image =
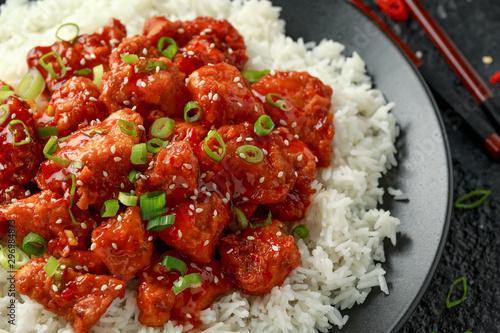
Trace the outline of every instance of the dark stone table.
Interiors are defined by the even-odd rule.
[[[410,319],[399,332],[446,333],[462,333],[469,330],[474,333],[491,332],[500,332],[500,219],[497,214],[500,213],[500,162],[496,161],[487,154],[480,144],[474,143],[453,119],[444,117],[446,129],[450,144],[453,166],[454,200],[473,190],[480,189],[491,189],[491,196],[480,206],[472,210],[456,209],[452,215],[451,226],[443,255],[430,286]],[[488,81],[491,75],[500,70],[500,0],[421,0],[441,24],[481,76]],[[400,36],[413,50],[422,52],[424,61],[429,58],[438,59],[427,63],[433,70],[441,72],[446,79],[442,85],[447,85],[460,94],[463,98],[456,103],[466,103],[470,98],[466,90],[444,60],[436,56],[437,52],[416,21],[412,20],[404,23],[397,23],[386,20]],[[468,280],[467,299],[460,305],[447,309],[446,304],[447,293],[453,281],[462,276]],[[439,108],[445,113],[450,107],[438,99]],[[483,64],[482,56],[491,56],[494,61],[490,64]],[[376,10],[375,1],[365,0],[366,3]],[[492,88],[496,94],[500,94],[500,86]],[[459,298],[462,294],[457,292],[454,296]]]

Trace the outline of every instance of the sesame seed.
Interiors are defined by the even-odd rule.
[[[192,315],[188,313],[186,315],[187,318],[191,319],[192,317]]]
[[[95,250],[95,249],[97,245],[96,243],[92,243],[90,249],[91,251]]]
[[[159,281],[163,280],[165,278],[162,276],[158,276],[157,279]]]
[[[236,140],[236,142],[240,142],[244,139],[242,137],[238,137]]]
[[[82,229],[86,229],[87,227],[86,223],[81,223],[81,225]]]
[[[120,186],[121,189],[124,189],[125,187],[124,183],[121,183]],[[115,158],[115,160],[116,160],[116,159]]]
[[[199,193],[197,189],[195,189],[194,192],[195,195],[199,195],[197,194]]]
[[[137,106],[135,106],[130,110],[135,111],[137,108]]]
[[[125,77],[123,83],[126,84],[127,84],[129,79],[127,78],[129,77]]]
[[[266,149],[262,149],[263,153],[266,155],[268,155],[268,153]]]
[[[82,66],[86,64],[86,62],[84,58],[82,58],[80,62],[80,63]]]
[[[270,72],[271,75],[275,75],[276,73],[276,72],[273,68]]]
[[[178,33],[184,33],[184,29],[182,28],[180,28],[176,31],[178,31]]]
[[[26,205],[30,208],[33,208],[34,207],[34,203],[29,203]]]
[[[218,211],[216,210],[214,210],[214,212],[213,216],[216,217],[218,215]]]
[[[121,290],[123,287],[123,285],[118,285],[113,289],[117,290]]]
[[[171,190],[175,188],[175,184],[171,184],[170,186],[169,184],[169,189],[171,189]]]
[[[186,84],[189,83],[189,78],[186,78],[185,81]]]
[[[294,174],[295,174],[295,177],[298,177],[298,174],[296,170]]]
[[[189,187],[187,183],[182,183],[182,185],[181,183],[182,187],[187,188]]]
[[[114,161],[117,162],[121,161],[121,158],[119,157],[114,157]]]
[[[215,48],[215,43],[211,43],[210,46],[210,48]]]
[[[217,283],[220,281],[218,279],[215,275],[214,280],[214,282]]]
[[[175,174],[172,179],[172,181],[175,181],[177,177]]]
[[[213,95],[213,93],[211,92],[209,92],[208,97],[209,100],[211,100]]]
[[[184,166],[184,167],[189,170],[190,169],[192,169],[192,165],[186,163],[182,165]]]
[[[148,241],[152,241],[153,240],[153,236],[149,236],[148,239]]]
[[[103,171],[103,175],[104,177],[108,177],[108,173],[105,171]]]
[[[215,191],[217,189],[217,185],[214,183],[213,182],[212,187]]]
[[[84,183],[80,180],[77,180],[76,184],[77,182],[77,185],[82,186],[83,184]]]
[[[18,200],[14,198],[10,201],[13,203],[16,203],[17,201]]]
[[[80,270],[84,269],[83,268],[82,266],[78,265],[77,266],[76,264],[75,269]]]
[[[280,121],[280,123],[281,125],[286,126],[287,125],[286,120],[285,122],[282,118]]]
[[[243,107],[243,105],[239,102],[237,102],[237,103],[239,107]]]
[[[198,208],[194,211],[196,211],[196,213],[200,213],[204,211],[203,210],[202,208]]]
[[[261,183],[263,183],[265,181],[265,177],[261,177],[259,181]]]
[[[90,101],[94,101],[94,102],[98,100],[94,97],[90,97],[89,99]]]
[[[241,153],[238,155],[243,159],[245,159],[245,154]]]
[[[108,287],[105,283],[101,288],[101,291],[105,291]]]
[[[219,96],[217,93],[213,95],[213,101],[217,101],[219,97]]]
[[[257,105],[254,106],[254,111],[257,112],[259,111]]]
[[[145,55],[147,55],[148,51],[147,48],[144,48],[142,53]]]
[[[57,224],[61,224],[63,222],[62,219],[58,219],[55,223]]]
[[[242,201],[246,201],[245,202],[249,200],[247,197],[242,197]]]
[[[55,293],[56,292],[58,291],[58,287],[56,285],[52,285],[52,289]]]
[[[145,82],[141,82],[141,86],[144,87],[146,87],[146,83]]]
[[[203,245],[206,246],[209,244],[209,240],[206,240]],[[207,271],[208,269],[210,267],[207,267]]]
[[[231,54],[233,53],[233,49],[232,48],[228,48],[228,53]]]
[[[282,177],[284,174],[281,170],[278,174],[278,178]]]
[[[194,196],[190,196],[191,201],[192,200],[196,200],[197,197],[193,195]]]
[[[121,215],[118,215],[117,218],[118,222],[122,222],[123,219]]]
[[[156,66],[156,73],[159,73],[160,69],[160,66]]]
[[[253,138],[249,137],[245,138],[246,141],[253,141]]]
[[[190,216],[193,216],[193,212],[189,210],[188,213]]]
[[[237,83],[237,86],[240,88],[244,88],[242,84],[241,83]]]
[[[228,199],[224,198],[222,200],[226,205],[228,203]]]
[[[89,271],[88,267],[84,265],[83,268],[84,270],[88,272]]]
[[[210,197],[212,195],[211,192],[206,192],[206,195]]]
[[[231,197],[229,192],[226,192],[226,197],[229,201]]]
[[[247,239],[251,241],[256,239],[254,238],[256,237],[251,236],[247,236]]]
[[[289,142],[286,138],[284,141],[284,142],[286,146],[289,146]]]
[[[303,154],[300,154],[297,158],[298,161],[301,161],[303,158]]]
[[[178,237],[181,238],[182,238],[182,234],[181,230],[178,230]]]
[[[239,82],[240,81],[240,77],[235,77],[233,81],[235,82]]]
[[[128,106],[129,104],[130,106],[130,101],[129,100],[125,100],[124,99],[123,104]]]
[[[139,125],[137,126],[140,130],[145,131],[145,127],[143,125]]]
[[[145,271],[143,274],[144,279],[145,278],[149,277],[148,276],[148,275]]]
[[[279,250],[278,246],[274,245],[273,244],[272,249],[276,252],[280,251]]]
[[[189,55],[193,55],[196,54],[192,51],[187,51],[187,54]]]
[[[235,250],[232,248],[228,250],[227,253],[228,254],[229,254]]]
[[[190,204],[189,207],[191,210],[194,210],[195,208],[193,204]]]
[[[295,123],[294,121],[291,125],[292,128],[295,128],[297,125],[296,121]]]

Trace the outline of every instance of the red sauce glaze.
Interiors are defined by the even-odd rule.
[[[222,294],[232,289],[232,282],[221,270],[219,262],[215,259],[205,264],[196,264],[192,262],[186,257],[179,254],[175,251],[167,251],[158,257],[154,264],[146,269],[139,279],[140,286],[137,301],[138,306],[141,311],[139,317],[139,321],[144,324],[155,327],[160,326],[170,319],[176,320],[181,323],[191,322],[196,325],[200,324],[199,317],[199,312],[211,304],[215,296]],[[176,270],[170,270],[160,264],[165,256],[172,256],[181,260],[186,263],[186,267],[185,275],[196,273],[200,276],[203,282],[200,286],[188,288],[176,296],[172,290],[173,285],[182,275]]]

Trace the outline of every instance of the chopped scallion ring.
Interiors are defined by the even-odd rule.
[[[155,232],[159,232],[164,230],[174,225],[175,223],[175,215],[168,215],[164,216],[158,216],[148,221],[147,226],[147,230],[150,231]]]
[[[0,93],[0,102],[2,102],[4,101],[9,97],[15,94],[13,91],[7,90],[1,90]]]
[[[278,107],[279,108],[283,111],[289,111],[292,109],[288,105],[284,97],[279,94],[273,93],[268,93],[265,97],[266,101],[271,105],[274,107]]]
[[[55,35],[57,39],[68,42],[72,43],[78,36],[80,31],[80,29],[78,25],[74,23],[68,23],[61,25],[57,30]],[[59,35],[62,28],[64,33],[65,27],[71,27],[75,28],[70,30],[75,30],[74,33],[70,39],[65,39],[63,38]]]
[[[29,132],[29,130],[25,123],[21,120],[17,119],[13,120],[11,120],[8,125],[9,126],[9,130],[12,132],[13,136],[14,145],[17,146],[18,146],[30,143],[31,141],[31,136]],[[25,139],[19,142],[16,142],[16,138],[15,138],[13,126],[17,124],[22,124],[23,126],[26,137]]]
[[[17,92],[19,96],[25,100],[35,100],[41,95],[44,90],[46,86],[45,80],[42,75],[37,69],[33,68],[25,75],[20,84]]]
[[[201,277],[198,273],[192,273],[179,278],[173,285],[172,290],[174,293],[176,295],[188,288],[193,288],[201,286],[203,283],[203,281]]]
[[[56,151],[57,147],[57,139],[53,137],[51,137],[46,144],[43,150],[43,155],[44,153],[45,158],[52,160],[57,163],[62,165],[77,168],[79,169],[84,167],[84,163],[80,161],[74,161],[68,160],[54,156],[51,155]]]
[[[18,269],[25,265],[30,259],[28,255],[16,246],[11,245],[4,247],[0,246],[0,265],[6,270]],[[14,261],[14,264],[11,262]]]
[[[1,111],[0,118],[0,126],[7,120],[10,115],[10,108],[7,103],[2,105],[0,105],[0,113]]]
[[[137,171],[132,169],[129,174],[128,177],[130,182],[133,183],[135,182],[136,178],[136,177],[138,173]]]
[[[240,230],[245,228],[248,227],[248,220],[246,217],[246,216],[242,210],[237,207],[232,207],[232,212],[234,217],[238,220]]]
[[[46,265],[43,268],[47,274],[51,277],[53,276],[60,264],[57,260],[57,259],[52,256],[48,259],[48,260]]]
[[[471,209],[476,207],[483,203],[489,196],[492,192],[489,190],[475,190],[458,199],[455,203],[455,208]],[[472,203],[469,204],[463,203],[469,200],[470,198],[478,196],[479,198],[478,200]]]
[[[22,245],[22,248],[24,252],[38,256],[42,254],[46,251],[47,243],[47,242],[44,237],[38,234],[34,233],[30,233],[24,237]]]
[[[299,225],[292,230],[292,235],[295,234],[299,237],[302,238],[304,238],[308,237],[309,233],[308,229],[304,226],[306,225],[300,224],[302,225]]]
[[[163,191],[155,191],[153,192],[149,192],[145,194],[140,197],[140,205],[142,218],[145,220],[149,220],[156,217],[163,215],[164,211],[164,208],[166,204],[166,193]]]
[[[49,126],[45,127],[39,127],[37,128],[38,132],[38,137],[41,139],[47,138],[53,136],[58,136],[59,134],[59,133],[56,126]]]
[[[78,75],[85,76],[93,72],[93,70],[89,68],[84,68],[80,70],[75,72]]]
[[[164,141],[158,138],[154,138],[146,142],[146,146],[149,153],[150,152],[153,154],[157,154],[160,150],[168,145],[168,141]]]
[[[447,308],[451,308],[452,307],[460,304],[466,299],[467,289],[467,281],[465,277],[458,278],[460,279],[455,280],[451,286],[447,296],[446,303]],[[450,303],[450,298],[453,290],[456,285],[461,282],[463,282],[463,292],[462,297],[458,300],[451,302]]]
[[[1,91],[10,91],[10,87],[7,85],[2,85],[1,87]]]
[[[76,222],[76,221],[71,210],[73,204],[75,192],[76,192],[76,176],[73,174],[71,174],[65,178],[65,180],[70,179],[71,179],[72,183],[71,182],[70,197],[70,202],[68,208],[69,214],[71,219],[74,225],[75,224],[80,225],[80,223]]]
[[[97,66],[96,65],[93,69],[94,83],[100,90],[100,86],[103,74],[104,74],[104,69],[102,64]]]
[[[66,67],[59,53],[55,51],[53,51],[44,55],[39,59],[39,63],[41,67],[48,71],[51,76],[55,79],[60,79],[64,77],[66,75],[67,71]],[[61,68],[61,75],[57,75],[54,70],[52,64],[46,64],[44,60],[52,55],[55,56]]]
[[[190,101],[185,105],[184,112],[184,120],[188,123],[192,123],[197,121],[200,119],[202,111],[201,110],[201,106],[195,101]],[[191,113],[195,113],[191,116],[189,114]]]
[[[119,192],[118,199],[120,202],[126,206],[136,206],[138,201],[138,197],[129,193],[123,192]]]
[[[236,151],[237,155],[244,160],[249,163],[254,164],[258,163],[262,161],[264,157],[264,155],[261,149],[255,146],[251,145],[245,145],[238,147]]]
[[[179,272],[182,276],[184,276],[187,266],[185,262],[175,257],[171,256],[166,256],[162,259],[162,263],[161,265],[170,270],[175,270]]]
[[[130,159],[132,163],[136,165],[145,164],[147,161],[148,152],[147,148],[146,143],[140,143],[140,144],[133,145]]]
[[[127,64],[133,64],[139,62],[139,58],[137,55],[133,54],[120,54],[121,59]]]
[[[136,137],[137,135],[137,129],[135,123],[126,121],[124,120],[119,120],[119,126],[122,132],[128,135]]]
[[[105,201],[103,206],[102,206],[100,211],[101,215],[101,217],[112,217],[116,215],[119,209],[119,204],[118,200],[114,199],[110,199],[106,201]]]
[[[268,216],[264,222],[260,223],[250,223],[251,230],[252,229],[254,229],[264,227],[270,225],[272,222],[272,215],[270,211],[268,214]]]
[[[166,70],[167,68],[167,66],[165,62],[163,61],[158,61],[148,60],[146,63],[145,67],[138,69],[138,71],[136,72],[140,73],[149,72],[155,70]]]
[[[262,136],[268,135],[273,129],[274,129],[275,125],[271,118],[267,115],[263,115],[258,118],[254,125],[254,130],[257,135]]]
[[[169,137],[173,132],[175,125],[175,121],[172,119],[167,117],[163,117],[158,119],[156,119],[151,128],[151,135],[158,138],[163,139],[165,139]]]
[[[174,57],[178,50],[178,47],[174,39],[173,39],[169,37],[162,37],[158,42],[158,49],[162,54],[164,56],[170,59]],[[165,42],[169,43],[168,47],[165,49],[163,48],[165,43]]]
[[[212,159],[217,162],[221,162],[224,157],[226,152],[226,147],[225,143],[219,133],[215,130],[211,130],[208,134],[206,138],[204,140],[204,149],[207,155]],[[209,146],[209,142],[213,137],[218,143],[220,147],[216,149],[219,153],[214,152]]]
[[[250,71],[242,72],[242,75],[252,84],[256,83],[259,80],[266,75],[270,73],[270,70],[264,70],[260,71]]]

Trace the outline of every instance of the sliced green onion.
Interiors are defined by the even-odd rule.
[[[178,47],[174,39],[173,39],[169,37],[161,37],[158,43],[158,49],[162,54],[164,56],[170,59],[174,57],[178,50]],[[164,47],[165,42],[169,43],[168,47],[165,50]]]
[[[71,136],[72,135],[67,135],[69,136],[62,137],[57,140],[57,141],[61,143],[65,141],[65,140]]]
[[[182,276],[184,276],[187,266],[185,262],[175,257],[171,256],[165,256],[162,261],[161,265],[170,270],[175,270],[179,272]]]
[[[270,73],[270,70],[264,70],[260,71],[248,71],[242,72],[242,75],[252,84],[256,83],[259,80],[266,75]]]
[[[47,274],[51,277],[53,276],[60,264],[57,260],[57,259],[52,256],[48,259],[48,260],[46,265],[43,268]]]
[[[10,87],[7,85],[2,85],[1,87],[1,91],[10,91]]]
[[[139,173],[137,171],[132,169],[129,174],[128,177],[130,182],[133,183],[134,183],[136,179],[136,175]]]
[[[164,230],[174,225],[175,223],[175,215],[167,215],[163,216],[158,216],[148,221],[147,226],[147,230],[150,231],[155,232],[159,232]]]
[[[168,141],[164,141],[158,138],[154,138],[146,142],[146,146],[149,153],[150,152],[154,154],[157,154],[160,150],[168,145]]]
[[[238,147],[236,151],[237,155],[244,160],[249,163],[254,164],[258,163],[262,161],[264,157],[262,150],[255,146],[251,145],[244,145],[239,147]]]
[[[44,237],[38,234],[34,233],[30,233],[24,237],[22,245],[22,248],[26,253],[31,254],[38,256],[42,254],[46,251],[47,243],[47,242]]]
[[[68,23],[61,25],[57,30],[55,35],[57,39],[68,42],[72,43],[78,36],[80,31],[80,29],[78,25],[74,23]],[[60,36],[59,35],[60,30],[66,27],[72,27],[76,30],[72,38],[70,39],[65,39]]]
[[[270,225],[272,222],[272,215],[270,211],[268,214],[268,216],[264,222],[260,223],[250,223],[250,227],[253,229],[264,227]]]
[[[65,76],[67,72],[66,67],[63,62],[59,53],[55,51],[53,51],[44,55],[39,59],[39,63],[41,67],[48,71],[51,76],[56,79],[60,79],[64,77]],[[44,59],[53,55],[54,55],[59,63],[59,64],[61,68],[61,75],[57,75],[54,70],[52,64],[49,64],[45,63]]]
[[[14,145],[17,146],[27,144],[31,142],[31,138],[28,127],[26,125],[22,120],[16,119],[15,120],[11,120],[8,125],[10,130],[11,131],[13,135]],[[22,124],[24,128],[24,131],[26,135],[26,139],[23,140],[19,142],[16,142],[14,133],[14,129],[12,127],[17,124]]]
[[[184,119],[187,123],[191,123],[199,120],[201,116],[202,111],[200,105],[195,101],[190,101],[185,105],[184,112]],[[193,116],[189,116],[190,111],[191,112],[195,112]]]
[[[470,209],[474,208],[478,206],[484,202],[489,196],[491,192],[490,190],[475,190],[458,199],[455,203],[455,207],[459,208]],[[463,203],[469,200],[471,198],[476,196],[480,196],[478,200],[472,203],[469,204]]]
[[[148,152],[147,147],[145,143],[140,143],[140,144],[133,145],[130,159],[132,163],[136,165],[145,164],[147,161]]]
[[[124,120],[119,120],[119,126],[122,132],[128,135],[136,137],[137,135],[137,131],[135,123],[126,121]]]
[[[129,193],[123,192],[119,192],[118,199],[120,202],[126,206],[136,206],[138,201],[138,197]]]
[[[233,215],[237,219],[239,224],[239,228],[243,229],[247,227],[248,227],[248,220],[246,217],[246,216],[242,210],[237,207],[232,207],[232,211]]]
[[[201,286],[203,283],[203,281],[201,277],[198,273],[192,273],[178,279],[173,285],[172,290],[174,293],[176,295],[188,288],[193,288]]]
[[[206,138],[204,140],[204,148],[207,155],[212,159],[217,162],[221,162],[224,157],[226,152],[226,146],[222,138],[219,133],[215,130],[211,130],[208,134]],[[218,150],[218,153],[214,152],[209,146],[209,140],[212,138],[216,139],[220,147]]]
[[[119,209],[119,204],[118,200],[114,199],[110,199],[106,201],[105,201],[100,211],[101,215],[101,217],[112,217],[116,215]]]
[[[75,72],[78,75],[85,76],[93,72],[93,70],[89,68],[84,68],[80,70]]]
[[[104,74],[104,68],[102,64],[94,67],[93,68],[94,83],[100,90],[100,86],[103,74]]]
[[[37,128],[38,132],[38,137],[41,139],[47,138],[53,136],[58,136],[59,134],[59,133],[56,126],[49,126],[45,127],[39,127]]]
[[[7,103],[2,105],[0,105],[0,113],[1,111],[0,120],[0,127],[6,121],[10,114],[10,108]]]
[[[133,54],[121,54],[120,56],[123,61],[127,64],[133,64],[139,62],[139,58],[137,55]]]
[[[0,265],[6,270],[18,269],[25,265],[30,259],[30,258],[27,254],[17,247],[12,245],[4,247],[0,246]],[[12,261],[14,262],[12,265]],[[13,260],[12,258],[13,255]]]
[[[43,150],[43,155],[44,153],[45,158],[52,160],[57,163],[62,165],[77,168],[79,169],[84,167],[84,163],[80,161],[74,161],[68,160],[54,156],[51,155],[56,151],[57,147],[57,139],[53,137],[51,137],[46,144]]]
[[[8,90],[6,91],[2,90],[1,92],[0,90],[0,102],[3,102],[4,101],[9,97],[15,94],[13,91]]]
[[[71,174],[65,178],[65,180],[70,179],[71,179],[72,183],[71,182],[70,197],[70,201],[68,209],[69,213],[70,216],[73,223],[74,224],[80,225],[80,223],[76,222],[76,221],[71,210],[73,204],[75,192],[76,192],[76,176],[73,174]]]
[[[291,107],[288,106],[286,101],[284,97],[279,94],[273,93],[268,93],[265,97],[265,98],[268,103],[274,107],[278,107],[279,108],[283,111],[290,111]],[[275,97],[278,100],[274,100]]]
[[[292,235],[295,234],[299,237],[302,238],[304,238],[308,237],[309,233],[308,229],[304,226],[306,225],[300,224],[302,225],[299,225],[292,230]]]
[[[163,191],[156,191],[152,192],[148,192],[140,197],[140,205],[142,218],[145,220],[149,220],[155,217],[163,215],[163,209],[166,204],[166,193]]]
[[[46,87],[46,83],[41,73],[37,69],[33,68],[25,75],[20,84],[17,92],[19,96],[25,100],[35,100],[39,97]]]
[[[460,279],[455,280],[451,286],[447,296],[446,303],[447,308],[451,308],[452,307],[460,304],[466,299],[467,287],[467,282],[465,277],[458,278]],[[453,290],[456,285],[460,283],[461,282],[463,282],[463,292],[462,297],[458,300],[451,302],[450,303],[450,298]]]
[[[167,68],[167,66],[165,62],[163,61],[158,61],[148,60],[146,63],[145,67],[138,69],[137,72],[140,73],[149,72],[154,70],[157,71],[162,70],[166,70]]]
[[[172,119],[167,117],[163,117],[158,119],[156,119],[151,128],[151,135],[158,138],[162,139],[166,139],[167,138],[171,135],[173,131],[175,126],[175,121]]]
[[[274,129],[275,125],[271,118],[267,115],[263,115],[258,118],[254,125],[254,130],[257,135],[262,136],[268,135],[273,129]]]

